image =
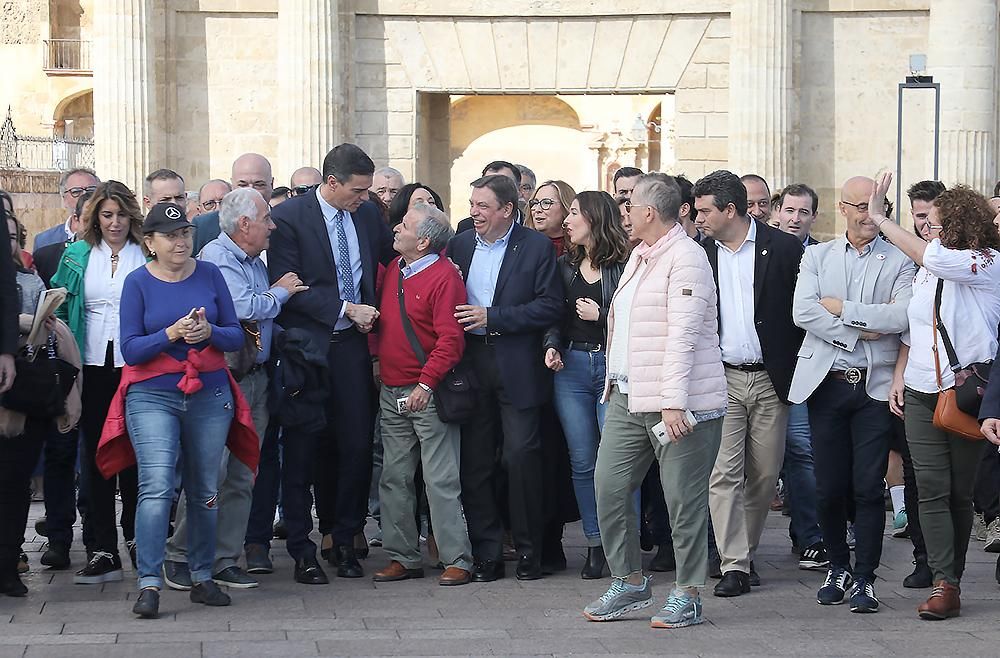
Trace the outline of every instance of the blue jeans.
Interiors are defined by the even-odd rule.
[[[594,481],[594,474],[601,431],[604,425],[606,405],[601,402],[605,379],[606,357],[605,352],[589,352],[574,350],[564,350],[562,356],[564,368],[554,375],[554,404],[565,434],[571,465],[572,481],[585,535],[590,545],[600,546],[600,537]]]
[[[818,523],[816,485],[814,470],[808,409],[805,403],[790,405],[786,438],[783,473],[790,513],[790,533],[799,547],[806,548],[822,540],[822,535]]]
[[[137,562],[140,587],[162,587],[161,569],[164,557],[171,505],[174,495],[176,464],[180,458],[187,505],[188,539],[188,558],[192,581],[196,583],[211,580],[215,551],[219,468],[234,413],[234,403],[230,387],[209,387],[189,396],[176,389],[168,390],[131,386],[126,396],[126,423],[138,463],[138,499],[136,519]]]

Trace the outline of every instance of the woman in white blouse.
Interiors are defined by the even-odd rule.
[[[124,361],[119,345],[119,308],[122,286],[127,275],[146,263],[141,247],[142,214],[134,194],[122,182],[108,181],[99,185],[83,209],[79,239],[67,247],[51,283],[53,288],[66,287],[67,300],[57,311],[57,315],[68,324],[79,345],[83,366],[82,414],[80,422],[84,448],[81,459],[87,504],[83,535],[89,563],[73,577],[76,584],[94,584],[122,580],[122,571],[115,520],[116,490],[120,490],[123,506],[121,522],[125,541],[134,565],[134,524],[137,490],[136,467],[124,470],[116,477],[106,481],[96,467],[95,453],[111,400],[118,386]]]
[[[879,214],[892,177],[886,173],[878,181],[868,208],[873,209],[870,218],[890,240],[920,266],[912,287],[913,294],[908,307],[909,327],[902,346],[890,397],[890,406],[895,414],[903,416],[919,492],[919,516],[927,546],[929,564],[934,574],[934,588],[928,600],[917,608],[920,618],[937,620],[960,615],[959,589],[973,521],[972,492],[983,444],[937,429],[932,423],[939,390],[954,388],[955,378],[939,331],[936,343],[932,325],[936,291],[942,281],[940,320],[952,341],[960,366],[992,360],[998,349],[997,330],[1000,318],[1000,234],[993,223],[994,214],[985,196],[961,185],[945,191],[934,200],[928,219],[931,240],[927,242]],[[941,382],[938,386],[934,348],[940,360]]]

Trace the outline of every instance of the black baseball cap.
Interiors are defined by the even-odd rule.
[[[163,202],[154,205],[146,216],[142,226],[143,235],[148,235],[155,232],[166,233],[193,226],[187,219],[185,209],[174,203]]]

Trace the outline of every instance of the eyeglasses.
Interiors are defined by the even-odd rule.
[[[242,180],[237,182],[237,187],[251,187],[259,191],[268,188],[268,182],[263,180],[247,181]]]
[[[82,187],[77,187],[69,188],[66,192],[70,194],[72,198],[77,198],[81,197],[84,193],[92,193],[96,191],[97,187],[95,184],[90,186]]]
[[[859,203],[857,204],[848,202],[842,200],[841,203],[856,208],[859,212],[864,213],[869,211],[869,204],[866,202]],[[892,208],[893,208],[892,203],[885,199],[884,207],[887,212],[891,212]]]
[[[548,210],[557,202],[554,200],[549,198],[545,198],[540,200],[534,199],[529,202],[529,208],[533,210],[537,207],[539,207],[544,211]]]
[[[530,192],[534,190],[535,189],[534,185],[530,184],[520,184],[519,189],[526,192]]]
[[[214,211],[217,207],[221,205],[221,200],[208,200],[202,203],[201,202],[201,207],[206,211],[210,212]]]
[[[297,196],[305,194],[311,190],[313,186],[307,185],[300,185],[293,187],[290,191],[293,196]]]
[[[926,228],[929,230],[942,230],[943,226],[941,225],[931,224],[927,223]]]

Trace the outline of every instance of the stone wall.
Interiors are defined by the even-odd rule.
[[[53,172],[9,171],[0,171],[0,189],[11,194],[14,205],[15,214],[28,230],[28,247],[30,251],[33,238],[37,233],[65,221],[66,215],[62,207],[62,200],[58,192],[59,174]]]

